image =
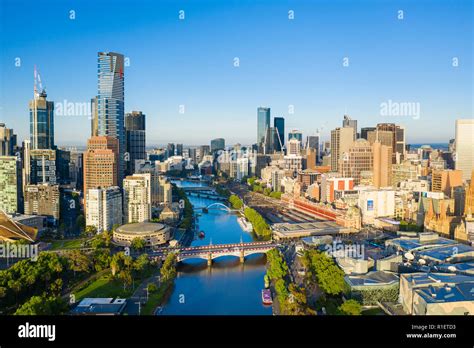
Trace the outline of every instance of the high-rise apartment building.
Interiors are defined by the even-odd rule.
[[[331,150],[331,169],[334,173],[339,171],[339,163],[343,153],[348,151],[350,147],[354,141],[354,131],[352,127],[339,127],[331,131],[331,142],[330,146]]]
[[[117,171],[118,183],[121,184],[125,171],[125,160],[126,142],[124,112],[124,55],[111,52],[98,52],[98,90],[97,101],[98,135],[112,137],[118,139],[118,148],[119,152],[118,161],[118,173]]]
[[[106,188],[99,188],[89,189],[86,194],[85,200],[88,208],[86,212],[86,226],[95,226],[98,232],[111,231],[113,226],[122,224],[122,194],[121,189],[117,186],[114,186]]]
[[[125,117],[126,146],[126,149],[128,156],[125,156],[127,171],[130,174],[134,173],[135,169],[135,160],[146,160],[146,143],[145,120],[145,115],[140,111],[132,111],[131,113],[127,113]]]
[[[124,202],[124,218],[127,223],[145,222],[150,220],[152,216],[151,213],[151,174],[147,173],[142,174],[135,174],[131,176],[127,176],[124,180],[123,184]]]
[[[24,200],[24,213],[27,215],[40,215],[47,216],[51,222],[56,223],[60,217],[60,194],[58,185],[44,184],[38,184],[36,185],[26,185]]]
[[[34,149],[30,151],[30,172],[29,183],[34,184],[48,183],[53,185],[57,184],[57,154],[56,150],[48,149]],[[26,166],[26,160],[25,163]]]
[[[455,143],[455,169],[462,171],[462,177],[465,182],[470,178],[471,174],[474,169],[474,119],[460,119],[456,120]]]
[[[10,214],[22,211],[22,186],[21,163],[16,156],[0,156],[0,210]]]

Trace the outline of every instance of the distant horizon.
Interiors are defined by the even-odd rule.
[[[469,0],[449,2],[398,0],[381,1],[364,0],[356,4],[348,0],[303,2],[285,0],[233,3],[214,0],[141,0],[131,3],[125,0],[117,0],[112,8],[106,3],[65,3],[47,0],[33,10],[27,0],[5,0],[0,3],[0,36],[2,40],[0,55],[0,121],[16,131],[19,142],[29,138],[28,102],[33,97],[33,70],[36,65],[50,100],[58,105],[66,101],[78,104],[88,103],[97,93],[97,52],[116,52],[125,55],[125,112],[142,111],[147,116],[147,138],[150,144],[185,143],[200,145],[221,137],[229,143],[253,144],[257,137],[257,106],[270,107],[272,117],[285,117],[285,130],[300,129],[305,137],[320,131],[322,140],[329,140],[331,129],[341,126],[344,113],[358,121],[358,129],[386,122],[406,126],[406,143],[440,143],[455,138],[455,119],[473,118],[472,19],[473,2]],[[90,121],[86,115],[55,115],[55,139],[57,144],[85,145],[90,135]]]

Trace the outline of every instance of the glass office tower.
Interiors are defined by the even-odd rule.
[[[125,164],[124,157],[126,146],[126,141],[124,121],[124,55],[111,52],[98,52],[98,84],[97,107],[97,117],[98,135],[116,137],[119,141],[119,163],[118,184],[121,186],[125,170]]]
[[[267,134],[267,130],[270,126],[270,108],[263,107],[259,107],[257,110],[257,143],[259,151],[259,152],[263,152],[264,145],[265,141],[265,138]]]

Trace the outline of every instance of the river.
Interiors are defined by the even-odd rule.
[[[246,258],[245,263],[241,264],[238,258],[229,256],[215,259],[212,266],[208,267],[205,260],[187,260],[178,264],[178,273],[172,295],[164,306],[161,315],[272,315],[272,307],[263,305],[261,299],[261,290],[264,284],[263,277],[266,271],[265,266],[266,259],[264,255],[253,255]],[[202,245],[227,243],[248,242],[254,240],[251,234],[242,230],[237,221],[237,215],[223,210],[210,209],[207,214],[196,211],[199,230],[205,232],[205,238],[193,240],[192,245]],[[194,207],[204,207],[217,201],[210,199],[197,197],[190,195],[189,198]],[[196,182],[178,181],[177,186],[193,185],[203,187],[203,183]]]

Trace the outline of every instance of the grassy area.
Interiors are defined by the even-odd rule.
[[[166,298],[171,292],[174,283],[172,281],[161,285],[156,292],[149,294],[148,300],[146,304],[142,307],[141,314],[144,315],[153,315],[153,311],[159,306],[163,304]]]
[[[69,249],[77,249],[83,247],[83,243],[87,240],[83,238],[82,239],[62,240],[53,241],[50,250]]]
[[[118,280],[114,280],[110,274],[107,274],[100,277],[89,284],[82,289],[75,293],[76,301],[78,301],[86,297],[114,297],[126,298],[132,295],[133,291],[131,288],[124,289],[122,281]]]

